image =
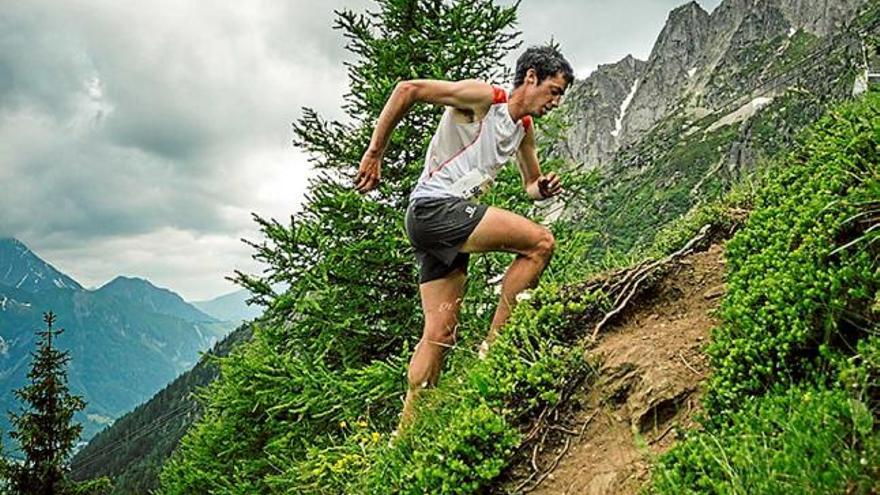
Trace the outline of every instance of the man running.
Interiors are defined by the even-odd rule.
[[[541,116],[558,106],[562,95],[573,80],[573,69],[554,46],[530,47],[517,60],[513,91],[509,94],[503,89],[478,80],[447,81],[433,80],[411,80],[398,83],[380,114],[368,148],[362,158],[356,178],[356,189],[363,193],[376,187],[380,179],[381,160],[392,131],[415,102],[423,102],[447,106],[427,151],[424,170],[411,195],[405,223],[406,231],[420,264],[420,293],[425,322],[422,338],[416,346],[408,371],[409,386],[401,419],[402,426],[411,421],[413,403],[420,390],[435,385],[438,379],[445,349],[454,345],[470,252],[507,251],[517,255],[503,277],[500,299],[487,336],[479,351],[482,357],[508,318],[520,292],[536,285],[554,250],[554,237],[548,229],[512,212],[475,203],[470,200],[486,189],[509,159],[516,155],[525,190],[533,200],[547,199],[562,191],[560,180],[553,172],[542,176],[537,157],[532,116]]]

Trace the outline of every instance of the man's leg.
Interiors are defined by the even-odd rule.
[[[402,428],[408,425],[413,418],[413,404],[421,389],[436,385],[440,372],[445,350],[455,344],[459,312],[466,276],[462,269],[457,269],[444,277],[420,284],[420,291],[425,322],[422,338],[416,347],[409,366],[408,375],[409,385],[400,422]]]
[[[549,230],[521,216],[499,208],[489,207],[485,214],[462,248],[463,252],[471,253],[493,251],[505,251],[517,254],[516,258],[505,273],[502,283],[500,300],[494,316],[486,341],[489,345],[496,337],[500,328],[504,325],[516,303],[516,295],[528,288],[534,287],[543,271],[549,263],[555,246],[555,239]]]

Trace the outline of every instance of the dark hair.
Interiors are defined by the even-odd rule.
[[[572,84],[574,77],[572,67],[559,51],[557,45],[551,44],[549,45],[529,47],[517,60],[516,69],[514,79],[514,87],[520,86],[524,81],[528,69],[532,68],[536,71],[539,84],[548,77],[561,73],[565,79],[567,85]]]

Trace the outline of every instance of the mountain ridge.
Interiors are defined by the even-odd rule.
[[[87,407],[74,418],[85,426],[81,439],[86,442],[98,429],[150,397],[161,387],[192,367],[202,353],[231,331],[234,324],[220,321],[201,312],[172,291],[158,288],[147,280],[118,277],[98,290],[88,290],[43,260],[20,241],[9,237],[0,243],[0,273],[14,274],[3,281],[31,280],[42,283],[24,283],[18,288],[0,282],[0,377],[6,387],[0,395],[0,410],[18,409],[19,403],[11,391],[25,385],[32,351],[36,343],[35,331],[42,328],[42,313],[51,310],[58,315],[57,326],[66,329],[56,341],[59,349],[69,351],[68,378],[71,391],[86,398]],[[0,419],[0,430],[10,431],[8,419],[4,414]],[[57,285],[54,280],[65,281]]]
[[[176,316],[191,322],[216,322],[220,320],[203,312],[170,289],[158,287],[148,280],[140,277],[132,277],[119,275],[96,290],[97,293],[106,294],[132,302],[157,313]]]
[[[0,284],[22,289],[31,292],[35,292],[52,288],[62,288],[84,290],[82,286],[72,278],[57,269],[37,256],[23,243],[17,239],[10,237],[0,238]]]

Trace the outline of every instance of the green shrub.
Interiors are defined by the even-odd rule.
[[[820,346],[844,348],[864,336],[863,322],[853,320],[853,315],[866,315],[880,284],[875,255],[866,250],[834,250],[852,235],[840,227],[857,211],[853,199],[858,198],[873,176],[876,181],[880,135],[880,95],[871,94],[861,102],[843,106],[818,122],[804,138],[802,144],[769,172],[770,177],[756,196],[754,209],[745,226],[726,246],[728,292],[721,307],[722,325],[714,333],[714,339],[708,350],[715,373],[710,380],[707,407],[713,415],[731,411],[744,399],[778,383],[794,383],[829,364],[819,352]]]
[[[652,494],[792,494],[875,493],[880,487],[880,435],[873,428],[873,417],[864,403],[850,398],[846,391],[795,387],[786,391],[747,401],[740,410],[730,416],[728,427],[713,431],[691,432],[654,467]]]
[[[846,362],[840,366],[839,381],[853,396],[869,405],[874,414],[880,416],[880,332],[859,342],[856,354],[848,358]]]
[[[413,493],[454,494],[475,493],[488,486],[509,462],[521,440],[520,430],[544,408],[558,403],[567,384],[579,377],[588,376],[589,367],[583,360],[583,348],[566,339],[593,295],[579,301],[566,301],[554,284],[545,284],[523,297],[484,361],[478,361],[470,353],[463,357],[459,366],[443,375],[437,389],[423,391],[419,399],[417,419],[400,438],[387,448],[375,451],[369,473],[363,477],[352,476],[354,483],[345,493]]]

